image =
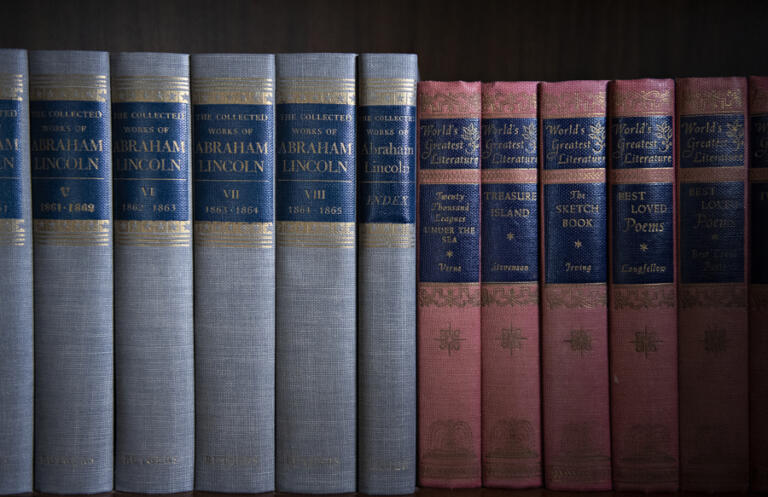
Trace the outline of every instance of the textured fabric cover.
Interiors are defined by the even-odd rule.
[[[96,493],[113,490],[114,389],[113,328],[113,251],[110,234],[110,246],[61,246],[36,243],[34,251],[35,283],[35,489],[47,493]],[[109,75],[109,60],[107,52],[75,52],[41,51],[29,53],[30,75],[81,74]],[[104,118],[106,147],[110,142],[109,113]],[[111,219],[111,198],[104,200],[110,204],[109,210]]]
[[[116,372],[116,440],[115,489],[119,491],[147,493],[166,493],[188,491],[193,489],[194,449],[194,388],[192,247],[148,247],[115,245],[115,350]],[[112,79],[128,76],[158,76],[189,77],[188,56],[183,54],[119,53],[112,55]],[[185,127],[189,134],[189,120]],[[186,142],[191,142],[187,133]]]
[[[274,325],[275,301],[274,248],[204,246],[198,242],[195,247],[195,344],[196,438],[195,489],[207,491],[254,493],[274,490]],[[211,54],[190,56],[193,94],[196,78],[268,78],[274,80],[274,55]]]
[[[416,390],[415,247],[368,247],[360,245],[358,252],[358,392],[359,396],[358,409],[358,491],[370,494],[405,494],[414,492],[416,473]],[[368,78],[418,80],[417,56],[408,54],[364,54],[359,57],[359,78],[362,87]],[[361,140],[366,132],[361,129]],[[411,231],[416,228],[410,222]]]
[[[670,277],[667,283],[619,285],[614,263],[612,269],[609,316],[611,373],[611,424],[614,489],[622,491],[676,491],[679,483],[677,356],[677,298],[673,267],[668,269]],[[674,120],[674,80],[645,80],[615,80],[609,91],[611,126],[615,126],[615,118],[634,118],[652,127],[652,116],[665,115]],[[674,181],[674,163],[617,169],[617,145],[611,145],[616,154],[608,153],[611,161],[609,200],[615,207],[617,199],[613,189],[617,185],[640,184],[648,198],[663,183],[671,194]],[[674,220],[664,233],[647,233],[643,239],[654,243],[651,253],[654,262],[660,262],[659,253],[674,255],[676,228]],[[634,249],[632,234],[616,233],[615,226],[624,219],[611,221],[610,249],[612,254],[629,253]],[[632,104],[635,94],[658,95],[642,103]],[[642,295],[650,296],[646,306],[637,305]],[[668,208],[673,219],[675,208],[674,201],[670,198]],[[631,133],[626,139],[629,143],[642,137]],[[671,147],[664,156],[672,158],[675,154]],[[624,215],[614,208],[612,217]],[[639,152],[648,155],[655,153],[652,149]],[[645,439],[645,443],[637,444],[639,438]],[[661,178],[658,172],[664,172],[666,177]]]
[[[33,455],[33,421],[34,377],[32,257],[32,246],[30,204],[28,113],[28,85],[27,54],[25,50],[2,49],[0,53],[0,74],[22,75],[24,87],[22,104],[20,145],[24,160],[16,166],[21,168],[23,180],[22,198],[24,223],[26,230],[26,242],[22,247],[11,244],[0,246],[0,321],[3,327],[0,337],[0,494],[12,494],[32,491]]]
[[[356,256],[354,248],[335,248],[282,246],[278,243],[276,257],[276,486],[278,491],[309,493],[341,493],[356,491]],[[278,54],[276,60],[278,101],[283,78],[340,78],[351,79],[355,77],[355,56],[350,54]],[[280,119],[280,103],[276,117]],[[278,182],[277,195],[282,186]]]

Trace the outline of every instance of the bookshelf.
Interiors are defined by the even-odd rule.
[[[320,51],[359,52],[417,52],[422,79],[449,80],[525,80],[618,79],[644,77],[717,76],[768,74],[768,38],[765,34],[768,2],[708,0],[650,0],[633,2],[614,0],[463,1],[451,0],[375,0],[360,2],[353,0],[165,0],[142,0],[109,4],[96,0],[4,2],[0,7],[0,46],[33,49],[83,49],[117,51],[216,52],[249,52],[266,53]],[[538,489],[515,491],[488,489],[458,490],[420,489],[417,494],[423,497],[565,497],[571,494]]]

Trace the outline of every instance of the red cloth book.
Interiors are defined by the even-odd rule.
[[[750,383],[751,431],[750,435],[751,489],[757,491],[768,491],[768,259],[766,255],[768,251],[768,77],[750,77],[749,82],[750,91],[749,108],[750,130],[750,157],[749,172],[750,190],[749,194],[751,203],[750,252],[749,320],[750,324]]]
[[[609,87],[610,145],[609,152],[609,196],[611,219],[609,224],[610,286],[609,301],[613,486],[616,491],[676,491],[679,482],[678,439],[677,331],[677,301],[674,265],[675,256],[674,81],[644,79],[613,81]]]
[[[419,273],[417,318],[418,322],[419,448],[419,482],[421,486],[453,488],[481,486],[481,410],[480,207],[481,83],[427,81],[418,84],[419,118],[417,248]]]
[[[481,273],[482,287],[482,409],[483,485],[489,487],[519,488],[540,486],[542,482],[541,459],[541,438],[539,338],[538,243],[538,210],[537,177],[538,155],[537,82],[496,82],[482,86],[482,255]]]
[[[541,154],[542,236],[541,240],[542,288],[542,372],[544,471],[546,487],[556,490],[609,490],[611,486],[607,290],[606,137],[607,81],[569,81],[556,83],[542,83],[540,94],[541,120]]]
[[[745,491],[748,487],[748,325],[746,265],[747,228],[746,224],[747,184],[745,125],[747,110],[747,83],[745,78],[687,78],[677,80],[677,166],[679,213],[679,326],[679,382],[681,489],[688,491]]]

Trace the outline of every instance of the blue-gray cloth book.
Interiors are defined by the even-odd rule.
[[[416,86],[418,78],[417,58],[416,54],[361,54],[358,59],[359,78],[358,139],[358,369],[358,491],[378,495],[409,494],[415,491],[416,469],[416,259],[415,236],[416,122]]]
[[[0,49],[0,322],[4,325],[0,336],[0,495],[32,492],[33,485],[33,406],[34,402],[33,291],[32,235],[29,145],[29,99],[27,51],[13,49]]]
[[[30,135],[34,253],[35,358],[35,489],[44,493],[88,494],[110,491],[113,487],[114,400],[112,178],[109,76],[109,58],[106,52],[64,51],[34,51],[29,54],[30,84]]]
[[[304,493],[354,493],[356,486],[356,309],[355,125],[356,121],[355,54],[280,54],[276,56],[277,93],[276,116],[276,405],[276,486],[278,491]]]
[[[112,55],[112,95],[115,210],[115,338],[116,394],[115,490],[142,493],[173,493],[193,490],[194,475],[193,253],[192,242],[189,59],[187,55],[162,53],[120,53]]]
[[[257,493],[274,490],[274,408],[275,274],[274,219],[274,56],[246,54],[206,54],[190,56],[194,132],[193,150],[194,192],[195,374],[196,443],[195,452],[195,489],[214,492]]]

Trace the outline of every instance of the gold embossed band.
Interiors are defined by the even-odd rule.
[[[544,304],[547,309],[556,309],[560,308],[571,309],[587,309],[602,308],[607,306],[607,285],[604,283],[596,283],[592,284],[545,284],[542,288],[542,295]]]
[[[695,115],[734,114],[740,114],[744,112],[744,91],[740,88],[735,88],[727,87],[725,88],[692,88],[687,91],[683,91],[678,103],[680,115]]]
[[[753,168],[749,170],[749,180],[752,182],[768,182],[768,168]]]
[[[412,224],[388,223],[362,223],[359,227],[359,243],[362,248],[411,248],[415,247],[415,226]]]
[[[35,101],[84,101],[107,102],[109,81],[107,75],[89,74],[53,74],[49,75],[33,75],[30,79],[30,100]]]
[[[565,92],[549,95],[549,98],[543,99],[542,104],[542,115],[545,119],[566,118],[605,117],[607,104],[605,91],[594,92],[596,91],[580,92]]]
[[[235,248],[274,248],[274,223],[268,222],[247,223],[243,222],[220,222],[198,221],[194,223],[194,242],[196,246],[226,247]]]
[[[111,220],[68,220],[46,219],[35,219],[33,223],[34,235],[34,244],[39,245],[78,246],[109,246],[111,238]]]
[[[191,81],[192,93],[192,102],[197,105],[218,104],[272,105],[274,101],[274,81],[270,78],[196,78]]]
[[[159,221],[137,220],[117,220],[115,224],[115,241],[117,245],[128,246],[157,247],[191,247],[192,238],[191,221]]]
[[[620,91],[613,93],[610,104],[611,112],[613,117],[637,117],[674,115],[674,104],[673,93],[671,89],[631,89],[623,87]]]
[[[112,78],[112,101],[117,103],[128,102],[190,103],[189,77],[177,76],[121,76]]]
[[[483,119],[494,118],[535,118],[537,111],[537,97],[535,91],[531,92],[515,92],[486,90],[484,88],[482,96],[482,115]]]
[[[482,107],[481,95],[479,91],[470,93],[450,92],[422,93],[419,97],[419,110],[421,119],[426,119],[435,118],[439,119],[454,118],[480,118]]]
[[[365,106],[381,105],[412,106],[416,106],[416,87],[417,83],[415,79],[389,78],[368,78],[361,80],[360,88],[360,105]]]
[[[17,219],[0,219],[0,246],[7,246],[11,245],[16,246],[25,246],[28,239],[26,225],[24,219],[19,218]]]
[[[24,93],[24,82],[23,75],[19,74],[12,74],[0,73],[0,100],[12,100],[21,101]]]
[[[325,78],[281,78],[276,82],[280,90],[277,95],[277,104],[328,104],[355,105],[355,79]]]
[[[355,248],[356,230],[356,222],[317,222],[295,221],[278,221],[276,225],[277,244],[281,246],[292,247],[333,248]]]

